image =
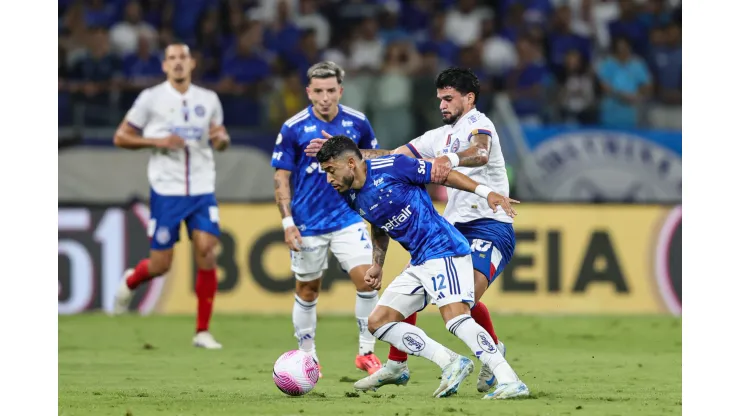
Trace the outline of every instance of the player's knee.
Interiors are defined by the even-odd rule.
[[[385,311],[386,308],[380,307],[376,307],[373,311],[368,318],[368,331],[375,335],[377,330],[383,326],[389,323],[397,320],[390,314]]]
[[[166,273],[170,270],[171,266],[171,259],[164,258],[162,259],[150,259],[149,266],[149,271],[152,276],[158,276],[162,275]]]
[[[299,298],[304,301],[309,302],[313,302],[318,298],[320,289],[320,279],[309,281],[302,281],[298,280],[296,286],[296,293]]]

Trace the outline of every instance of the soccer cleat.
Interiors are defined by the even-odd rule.
[[[469,358],[462,356],[457,356],[454,360],[443,369],[440,385],[433,395],[438,398],[447,397],[454,395],[462,382],[468,375],[472,373],[474,366],[473,362]]]
[[[304,351],[309,354],[310,354],[318,366],[319,372],[319,378],[323,378],[323,375],[321,370],[322,368],[319,362],[318,356],[317,355],[315,349],[311,351]]]
[[[371,375],[381,369],[382,365],[380,361],[376,355],[372,353],[361,355],[357,355],[355,362],[357,369],[368,372]]]
[[[196,347],[208,349],[221,349],[222,345],[216,341],[212,335],[207,331],[201,331],[196,334],[193,339],[193,345]]]
[[[482,363],[481,369],[479,375],[477,386],[477,390],[482,393],[489,391],[491,387],[495,384],[495,377],[492,371],[488,367],[488,366]],[[505,357],[506,353],[506,347],[500,340],[497,346],[502,355]]]
[[[366,391],[370,390],[375,391],[382,386],[391,384],[396,385],[406,385],[410,378],[410,373],[407,365],[405,362],[401,365],[384,365],[366,377],[357,381],[354,385],[354,389],[362,391]]]
[[[485,395],[482,399],[486,400],[491,399],[495,400],[508,399],[518,397],[522,397],[529,396],[530,392],[528,388],[524,383],[520,381],[515,382],[503,384],[499,383],[494,391]]]
[[[134,273],[134,269],[127,269],[124,273],[123,278],[115,294],[112,315],[120,315],[128,312],[129,305],[134,293],[128,286],[126,281],[128,277]]]

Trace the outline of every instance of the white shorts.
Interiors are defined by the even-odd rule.
[[[439,307],[454,303],[466,302],[472,307],[475,298],[474,273],[472,259],[470,255],[455,257],[450,257],[430,260],[420,265],[407,267],[386,289],[379,300],[378,305],[386,306],[398,311],[407,317],[415,312],[422,310],[429,303],[435,304]]]
[[[339,262],[343,270],[347,272],[360,265],[372,265],[372,245],[365,222],[360,222],[339,230],[324,235],[302,237],[301,252],[291,252],[291,269],[295,274],[297,280],[304,281],[311,281],[317,279],[322,271],[328,269],[328,250],[330,249]]]

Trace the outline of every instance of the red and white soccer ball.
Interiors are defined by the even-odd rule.
[[[274,364],[273,375],[273,379],[277,387],[284,393],[291,396],[300,396],[312,391],[318,381],[319,375],[319,370],[318,365],[311,355],[299,350],[292,350],[281,355]]]

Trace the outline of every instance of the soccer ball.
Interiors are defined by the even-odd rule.
[[[319,370],[318,365],[311,355],[299,350],[292,350],[281,355],[274,364],[273,375],[273,379],[277,387],[284,393],[291,396],[300,396],[312,391],[317,383],[319,376]]]

